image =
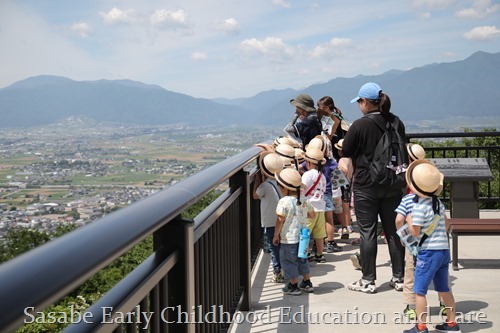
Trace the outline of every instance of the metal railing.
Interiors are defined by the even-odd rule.
[[[143,262],[87,310],[90,319],[67,327],[66,332],[219,332],[227,330],[235,311],[250,309],[250,278],[252,265],[259,250],[262,237],[258,204],[250,195],[255,169],[253,164],[261,149],[253,147],[194,175],[152,196],[117,211],[95,222],[65,235],[0,265],[0,332],[11,332],[23,324],[25,307],[34,307],[38,312],[55,303],[147,237],[153,235],[154,253]],[[213,189],[227,182],[230,187],[193,220],[184,220],[180,214]],[[122,324],[115,320],[118,314],[134,311],[153,313],[148,329],[136,323]],[[408,139],[451,137],[464,137],[464,133],[429,134],[409,134]],[[199,317],[210,312],[218,316],[215,322]],[[435,150],[458,151],[459,147],[435,147]],[[465,133],[469,138],[487,133]],[[492,147],[492,154],[498,154],[499,146]],[[426,151],[433,153],[434,147],[426,147]],[[470,151],[476,151],[479,147],[466,147]],[[496,199],[494,193],[489,193],[491,201]],[[495,174],[495,181],[499,181],[498,169]],[[497,138],[498,131],[488,134]],[[102,309],[113,309],[105,314]]]
[[[135,332],[139,331],[156,332],[220,332],[228,327],[236,310],[250,310],[250,285],[251,267],[256,258],[262,237],[259,212],[256,201],[251,200],[250,184],[253,178],[251,165],[260,152],[261,148],[253,147],[192,176],[167,189],[108,215],[100,220],[69,233],[0,265],[0,332],[10,332],[22,325],[26,316],[24,311],[28,306],[40,311],[55,303],[90,278],[97,272],[152,234],[154,253],[143,262],[86,311],[87,318],[66,328],[66,332]],[[230,187],[192,221],[181,219],[181,213],[213,189],[228,181]],[[116,316],[137,310],[152,313],[149,328],[134,323],[121,324]],[[212,305],[217,305],[216,311],[223,321],[200,321],[199,317],[213,310]]]
[[[414,142],[421,139],[425,146],[426,154],[427,158],[485,158],[493,175],[494,179],[490,181],[479,181],[480,186],[479,201],[483,208],[491,208],[487,206],[497,205],[500,201],[500,195],[499,191],[500,185],[500,172],[499,168],[500,158],[500,147],[497,145],[473,146],[442,146],[436,144],[436,139],[479,138],[496,138],[500,137],[500,132],[484,131],[486,132],[458,132],[436,133],[415,133],[407,134],[407,142]],[[445,184],[444,190],[442,194],[442,198],[445,202],[449,201],[449,184]]]

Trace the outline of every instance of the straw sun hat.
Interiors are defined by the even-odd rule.
[[[425,151],[423,147],[421,145],[417,144],[408,143],[407,146],[407,151],[410,158],[413,161],[424,159],[425,159]]]
[[[262,173],[268,178],[274,179],[274,174],[280,172],[283,168],[283,162],[281,158],[278,154],[266,151],[260,154],[259,163],[259,167]]]
[[[342,150],[342,147],[344,139],[340,139],[337,143],[334,144],[334,147],[339,150]]]
[[[423,159],[421,160],[417,160],[411,163],[406,171],[406,181],[411,190],[420,197],[432,197],[441,194],[443,187],[444,176],[433,163]]]
[[[282,186],[287,189],[294,191],[298,190],[297,189],[302,187],[302,180],[301,176],[298,171],[292,168],[285,168],[280,172],[275,174],[276,181]]]
[[[294,159],[295,157],[295,152],[294,148],[289,145],[285,144],[279,144],[275,149],[275,153],[279,155],[290,159]]]
[[[309,143],[306,147],[306,150],[313,148],[315,148],[320,150],[324,153],[326,150],[327,146],[322,137],[320,136],[315,136],[315,137],[311,139]]]
[[[326,162],[326,160],[322,151],[318,149],[314,148],[310,148],[306,150],[305,155],[305,160],[315,164],[320,164],[324,165]]]

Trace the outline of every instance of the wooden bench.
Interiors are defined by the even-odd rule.
[[[463,218],[449,218],[450,226],[450,231],[452,238],[452,264],[453,270],[458,270],[458,236],[461,235],[500,235],[500,219]]]

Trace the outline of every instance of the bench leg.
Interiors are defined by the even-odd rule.
[[[455,271],[459,270],[458,263],[458,235],[453,233],[452,234],[452,247],[453,245],[452,252],[452,267],[454,271]]]

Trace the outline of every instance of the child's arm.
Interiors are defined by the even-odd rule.
[[[398,212],[396,216],[395,223],[396,229],[398,229],[402,227],[404,225],[405,221],[405,216],[399,213]]]
[[[286,217],[278,215],[277,217],[274,235],[273,239],[273,243],[276,247],[279,244],[280,240],[280,234],[285,218]]]
[[[254,183],[252,196],[254,200],[260,199],[260,198],[257,193],[257,188],[260,186],[261,182],[261,171],[260,171],[255,174],[255,178]]]
[[[442,214],[444,215],[445,223],[445,228],[446,232],[449,232],[450,230],[449,231],[450,227],[450,222],[446,215],[447,214]]]
[[[308,211],[307,216],[310,219],[314,219],[316,216],[316,214],[313,208],[312,208]]]
[[[420,235],[421,227],[422,226],[414,226],[412,222],[412,214],[409,214],[406,218],[406,220],[408,224],[408,228],[412,236],[417,237]]]

